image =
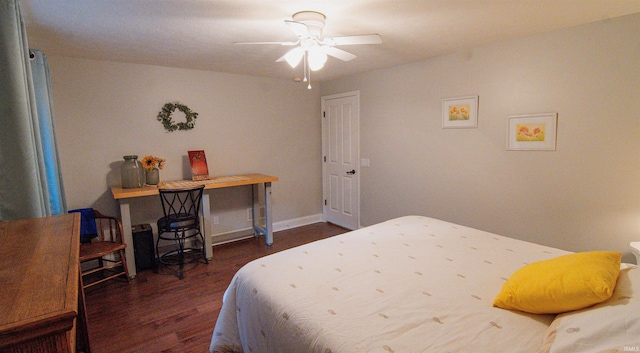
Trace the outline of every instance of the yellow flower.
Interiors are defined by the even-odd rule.
[[[144,156],[142,160],[142,164],[145,170],[152,170],[157,167],[157,168],[161,170],[164,168],[164,164],[166,160],[158,157],[152,156]]]

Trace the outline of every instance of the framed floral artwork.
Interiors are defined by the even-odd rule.
[[[554,151],[556,147],[557,113],[551,113],[508,116],[507,150],[547,150]]]
[[[478,108],[478,96],[468,96],[466,97],[451,98],[443,99],[442,104],[442,128],[477,128]]]

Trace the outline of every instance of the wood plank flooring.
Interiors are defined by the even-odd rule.
[[[201,263],[185,272],[185,278],[181,280],[162,269],[156,273],[151,270],[140,271],[128,285],[125,281],[109,281],[86,290],[87,319],[92,353],[128,353],[157,352],[172,353],[207,352],[214,326],[222,304],[222,296],[236,271],[245,264],[260,257],[310,242],[343,233],[349,230],[327,223],[318,223],[274,233],[274,244],[270,247],[266,246],[263,237],[244,240],[213,247],[213,260],[208,264]]]

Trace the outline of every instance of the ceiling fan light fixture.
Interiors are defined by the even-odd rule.
[[[323,68],[327,60],[327,55],[321,50],[311,50],[313,51],[309,51],[308,59],[309,63],[309,69],[312,71],[317,71]]]
[[[285,24],[290,28],[297,37],[297,41],[293,42],[237,42],[233,44],[277,44],[285,46],[296,46],[275,61],[280,62],[286,61],[292,68],[296,68],[302,60],[304,66],[303,69],[304,77],[301,82],[309,82],[308,87],[311,90],[311,71],[317,71],[322,69],[330,56],[346,62],[355,59],[356,55],[335,47],[341,45],[379,44],[383,41],[379,34],[366,34],[326,38],[322,37],[322,32],[325,25],[326,16],[320,12],[314,11],[301,11],[293,14],[292,20],[284,20]]]
[[[284,56],[285,61],[293,68],[294,68],[299,64],[302,59],[304,55],[304,51],[301,47],[297,47],[291,50],[286,54]]]
[[[309,70],[313,71],[317,71],[323,68],[325,63],[327,62],[327,54],[321,53],[317,53],[319,54],[310,54],[309,57]]]

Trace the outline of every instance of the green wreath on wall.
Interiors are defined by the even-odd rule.
[[[176,130],[189,130],[194,128],[198,113],[194,112],[189,108],[185,105],[178,102],[174,102],[172,103],[166,103],[158,114],[157,119],[158,121],[162,122],[163,126],[168,132],[172,132]],[[182,122],[174,123],[172,116],[173,112],[177,109],[185,114],[186,121]]]

